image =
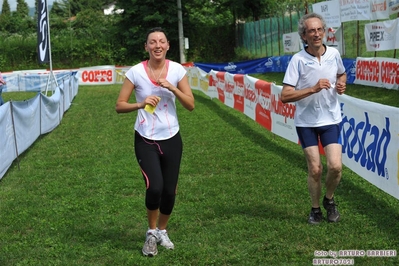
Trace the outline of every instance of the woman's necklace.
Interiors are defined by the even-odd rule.
[[[159,74],[157,79],[155,79],[156,78],[150,63],[149,62],[148,60],[148,65],[152,74],[154,78],[157,83],[162,74],[166,64],[166,61],[164,64],[160,73],[161,74]]]

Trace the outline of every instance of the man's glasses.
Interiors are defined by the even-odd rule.
[[[311,29],[307,30],[307,33],[311,35],[315,35],[317,31],[320,35],[321,34],[325,32],[325,29],[323,28],[318,28],[316,29]]]

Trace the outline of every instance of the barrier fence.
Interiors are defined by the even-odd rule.
[[[34,143],[39,136],[50,132],[60,124],[64,113],[70,108],[73,98],[78,94],[78,80],[76,76],[77,72],[67,71],[63,71],[57,74],[51,85],[59,84],[53,87],[50,97],[46,96],[45,92],[48,87],[47,84],[49,73],[45,71],[40,71],[40,75],[38,72],[28,72],[24,73],[20,72],[5,75],[9,91],[37,91],[38,93],[33,98],[23,101],[10,101],[0,106],[0,146],[0,180],[15,160]],[[18,84],[23,84],[23,86],[18,87]]]
[[[399,108],[387,106],[354,98],[346,95],[339,95],[343,120],[341,124],[341,140],[343,147],[343,164],[363,178],[399,200],[399,119]],[[0,134],[7,137],[0,140],[0,179],[16,156],[28,148],[39,135],[48,132],[58,125],[64,111],[68,109],[70,104],[78,90],[78,85],[94,85],[121,84],[124,79],[124,74],[131,67],[101,66],[75,70],[76,75],[71,74],[69,79],[65,78],[56,89],[54,95],[48,98],[41,94],[32,99],[19,103],[7,103],[0,107]],[[295,104],[283,104],[280,99],[282,86],[274,83],[254,78],[245,73],[243,68],[240,73],[230,73],[226,71],[204,70],[191,64],[186,64],[190,85],[195,90],[199,90],[212,99],[216,98],[226,105],[246,115],[273,133],[294,143],[298,143],[293,119],[295,110]],[[43,89],[42,82],[33,82],[29,79],[39,79],[40,74],[18,75],[18,84],[24,86],[19,88],[15,86],[11,90],[16,91],[31,90],[30,84],[41,90]],[[23,120],[30,120],[30,127],[24,127]],[[8,84],[11,73],[4,73]],[[230,66],[230,71],[232,64],[226,63],[222,68]],[[348,64],[356,66],[357,60]],[[353,74],[352,68],[346,70]],[[354,83],[358,74],[356,70]],[[22,121],[11,123],[12,120]],[[358,61],[363,62],[364,58]]]

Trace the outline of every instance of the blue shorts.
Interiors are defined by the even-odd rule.
[[[299,139],[302,148],[313,146],[318,146],[319,139],[323,147],[333,143],[340,143],[340,124],[332,124],[334,125],[329,125],[318,127],[296,127],[296,129]]]

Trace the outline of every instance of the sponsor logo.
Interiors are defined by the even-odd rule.
[[[113,78],[113,71],[111,70],[86,70],[82,72],[82,81],[91,83],[92,82],[112,82]]]
[[[342,153],[347,155],[351,159],[358,163],[363,167],[370,171],[371,171],[388,180],[389,178],[386,166],[386,162],[388,155],[388,147],[391,140],[390,121],[388,117],[385,118],[385,125],[383,129],[371,123],[368,112],[364,112],[364,120],[356,120],[356,118],[345,116],[342,117],[341,127]],[[341,104],[341,109],[343,110],[345,104]]]

